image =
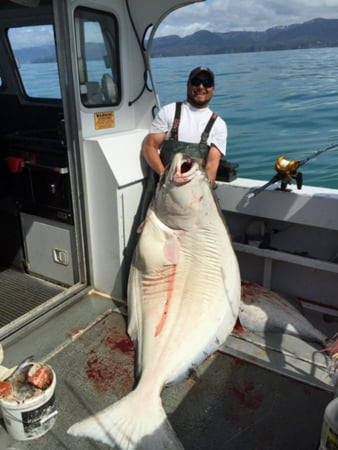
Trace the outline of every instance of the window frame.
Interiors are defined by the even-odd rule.
[[[122,97],[120,61],[119,28],[117,17],[110,12],[79,6],[74,11],[75,40],[77,61],[78,79],[81,103],[85,108],[114,107],[120,105]],[[101,73],[101,81],[90,81],[89,68],[90,61],[100,61],[88,58],[86,53],[88,41],[86,41],[86,32],[85,27],[88,22],[96,22],[100,28],[102,39],[107,55],[103,56],[102,60],[105,64],[105,73]],[[96,91],[90,94],[90,90]],[[110,69],[111,73],[107,73]]]

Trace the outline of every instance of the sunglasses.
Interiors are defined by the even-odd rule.
[[[213,81],[206,79],[192,78],[190,81],[191,85],[195,86],[199,86],[201,84],[206,88],[210,88],[214,86],[214,85]]]

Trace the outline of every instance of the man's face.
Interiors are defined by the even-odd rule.
[[[187,93],[187,98],[190,104],[195,107],[199,108],[203,108],[207,106],[211,99],[214,92],[214,86],[211,80],[209,74],[201,72],[191,80],[188,82]]]

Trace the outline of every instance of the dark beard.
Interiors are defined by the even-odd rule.
[[[196,102],[192,97],[188,95],[187,98],[188,102],[193,106],[197,108],[203,108],[208,106],[209,102],[209,100],[202,102]]]

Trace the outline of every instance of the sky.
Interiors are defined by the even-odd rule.
[[[275,26],[284,26],[303,22],[317,18],[338,18],[338,0],[206,0],[178,9],[165,18],[163,23],[156,32],[155,37],[177,34],[182,37],[200,30],[207,30],[215,32],[242,31],[262,31]],[[51,43],[53,39],[52,27],[46,27],[38,27],[40,32],[34,31],[34,27],[28,27],[16,29],[12,36],[13,43],[18,48],[38,46]]]
[[[338,18],[338,0],[206,0],[205,2],[197,3],[180,9],[170,14],[156,32],[155,37],[175,34],[182,37],[193,33],[200,30],[207,30],[215,32],[242,31],[263,31],[269,28],[277,26],[284,26],[296,23],[300,23],[317,18]]]

